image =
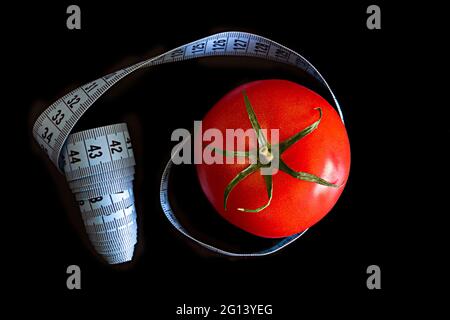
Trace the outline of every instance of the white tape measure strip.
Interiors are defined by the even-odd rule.
[[[64,146],[60,161],[71,189],[79,203],[81,215],[89,238],[94,249],[110,264],[121,263],[128,261],[133,257],[134,246],[137,242],[137,219],[132,188],[132,182],[134,178],[134,156],[126,124],[122,123],[75,133],[69,136]]]
[[[299,54],[284,46],[264,37],[244,32],[226,32],[209,36],[179,47],[157,56],[112,73],[108,75],[88,83],[70,92],[49,106],[38,118],[33,128],[33,134],[36,140],[60,171],[64,170],[64,163],[63,148],[70,133],[83,114],[89,109],[96,100],[115,84],[128,75],[139,69],[162,64],[210,56],[231,56],[252,57],[279,62],[299,68],[312,76],[330,93],[340,117],[344,121],[342,112],[333,92],[325,80],[310,62]],[[208,249],[227,255],[236,255],[240,256],[269,254],[283,247],[298,238],[304,233],[281,240],[279,246],[259,253],[243,254],[227,252],[201,242],[195,239],[184,230],[173,213],[167,201],[167,180],[171,165],[170,161],[165,169],[161,185],[161,205],[166,216],[169,220],[180,232]],[[87,175],[98,174],[97,169],[91,169],[90,165],[87,169],[79,169],[78,173],[68,174],[69,180]],[[126,164],[108,167],[108,171],[120,169],[132,164],[125,159],[118,160]],[[117,256],[129,256],[129,249]],[[125,142],[129,140],[129,136],[124,136]],[[116,134],[115,129],[107,134]],[[92,131],[94,136],[98,135],[96,131]],[[75,145],[78,137],[74,136]],[[83,135],[83,139],[89,138]],[[102,147],[106,141],[102,141]]]

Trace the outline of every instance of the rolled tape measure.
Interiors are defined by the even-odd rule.
[[[33,135],[40,146],[59,170],[64,173],[71,189],[79,205],[88,236],[97,252],[104,257],[107,262],[113,264],[129,261],[133,258],[134,247],[137,242],[137,228],[132,181],[133,181],[135,161],[129,133],[124,123],[84,131],[71,134],[74,126],[99,97],[123,78],[137,70],[163,64],[211,56],[227,56],[250,57],[268,60],[291,65],[304,71],[316,79],[331,95],[334,105],[343,121],[343,115],[336,97],[327,83],[314,66],[299,54],[280,44],[258,35],[242,32],[223,32],[181,46],[157,56],[117,71],[86,84],[68,93],[49,106],[37,119],[33,128]],[[168,200],[169,176],[173,163],[170,158],[166,166],[161,180],[160,199],[162,210],[169,221],[178,231],[205,248],[224,255],[235,256],[257,256],[266,255],[279,250],[299,238],[304,232],[282,239],[275,245],[261,251],[244,253],[225,251],[194,238],[180,223],[173,211]]]

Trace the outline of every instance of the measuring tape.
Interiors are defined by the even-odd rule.
[[[135,159],[126,123],[122,123],[79,132],[69,135],[63,147],[60,157],[60,163],[70,187],[78,203],[87,234],[95,250],[110,264],[122,263],[131,260],[133,256],[134,246],[137,242],[137,234],[136,211],[134,206],[133,185]]]
[[[93,129],[71,134],[73,128],[85,112],[110,88],[125,77],[137,70],[163,64],[211,56],[229,56],[252,57],[283,63],[299,68],[312,76],[329,92],[340,117],[344,121],[342,112],[335,96],[328,84],[312,64],[299,54],[284,46],[261,36],[243,32],[225,32],[209,36],[179,47],[157,56],[112,73],[84,85],[68,93],[49,106],[37,119],[33,128],[33,135],[40,146],[59,170],[64,172],[81,210],[87,233],[95,249],[110,263],[121,263],[132,259],[137,232],[136,215],[132,186],[135,162],[129,134],[125,123]],[[214,247],[194,238],[180,223],[173,211],[168,200],[169,178],[173,162],[169,160],[163,173],[160,190],[160,198],[161,206],[166,217],[177,230],[202,246],[217,253],[232,256],[255,256],[266,255],[279,250],[299,238],[306,230],[293,236],[282,239],[275,245],[261,251],[248,253],[230,252]]]

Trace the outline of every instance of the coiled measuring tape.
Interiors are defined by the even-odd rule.
[[[110,263],[121,263],[132,259],[137,237],[136,215],[132,185],[135,164],[130,137],[125,124],[108,126],[71,134],[72,129],[82,116],[100,96],[123,78],[137,70],[163,64],[211,56],[229,56],[252,57],[283,63],[299,68],[312,76],[330,93],[335,106],[343,122],[343,115],[336,97],[327,83],[314,66],[299,54],[284,46],[261,36],[243,32],[225,32],[209,36],[179,47],[157,56],[112,73],[84,85],[70,92],[49,106],[38,118],[33,127],[33,135],[41,147],[60,171],[64,172],[76,199],[79,203],[86,230],[95,249]],[[173,161],[169,160],[163,172],[160,189],[160,201],[163,212],[172,225],[181,233],[202,246],[217,253],[232,256],[257,256],[266,255],[279,250],[299,238],[306,230],[298,234],[280,240],[276,245],[260,251],[243,253],[225,251],[194,238],[180,223],[173,211],[168,200],[169,177]]]

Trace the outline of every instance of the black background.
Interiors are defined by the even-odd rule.
[[[400,305],[398,299],[408,293],[414,295],[408,286],[411,248],[408,235],[413,232],[407,224],[412,213],[404,207],[398,181],[402,179],[402,156],[408,147],[405,115],[401,111],[402,82],[407,57],[400,52],[416,31],[405,23],[405,8],[378,2],[382,9],[382,30],[367,30],[366,23],[368,1],[357,4],[332,4],[301,1],[246,5],[228,2],[201,5],[193,4],[123,2],[119,4],[76,1],[82,12],[82,30],[66,30],[66,12],[69,3],[18,5],[9,10],[7,41],[12,61],[20,63],[8,81],[21,84],[21,93],[11,90],[14,128],[19,134],[20,148],[14,147],[22,173],[11,181],[16,217],[11,215],[7,263],[12,273],[7,276],[13,285],[11,292],[30,293],[49,312],[61,301],[80,310],[88,308],[102,313],[116,309],[131,312],[140,311],[146,319],[160,313],[160,318],[175,318],[176,306],[186,303],[195,305],[244,304],[274,304],[274,318],[299,318],[306,312],[367,316],[386,312],[391,307]],[[163,215],[159,203],[159,180],[171,148],[170,135],[174,128],[188,127],[225,93],[239,84],[258,79],[278,77],[296,81],[298,74],[290,69],[257,62],[247,62],[244,67],[235,61],[196,61],[162,66],[139,72],[102,98],[80,123],[80,127],[90,128],[124,120],[128,122],[135,141],[139,175],[136,181],[136,200],[139,214],[140,242],[134,262],[127,267],[109,267],[94,256],[79,231],[81,220],[74,209],[69,190],[50,162],[41,157],[31,137],[31,125],[41,109],[71,89],[121,67],[210,34],[229,30],[248,31],[268,37],[304,55],[322,73],[336,93],[344,113],[352,151],[352,165],[348,185],[334,210],[295,243],[278,253],[265,258],[231,259],[210,254],[190,243],[176,232]],[[80,265],[82,272],[82,289],[70,291],[66,288],[66,267],[72,264]],[[380,265],[382,272],[382,290],[368,290],[366,286],[366,267],[372,264]]]

